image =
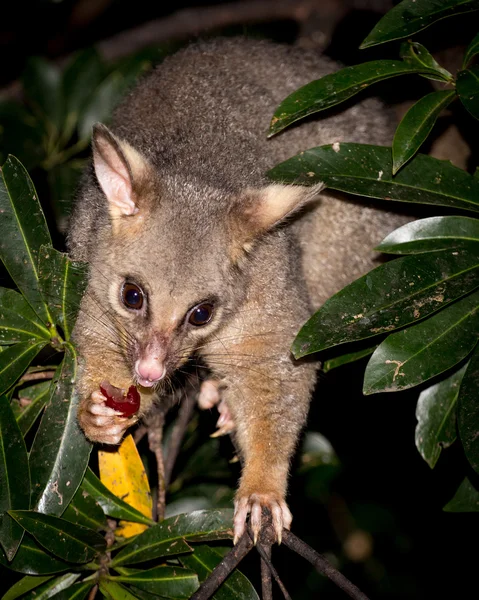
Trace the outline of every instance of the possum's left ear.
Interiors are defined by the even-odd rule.
[[[271,184],[263,188],[245,190],[239,198],[232,211],[232,225],[236,246],[240,245],[247,251],[255,238],[274,227],[310,202],[316,199],[325,186],[322,182],[311,187],[294,185]]]

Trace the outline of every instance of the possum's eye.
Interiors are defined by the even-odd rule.
[[[190,311],[188,319],[189,323],[195,326],[201,326],[207,324],[211,320],[214,306],[210,303],[203,303],[196,306]]]
[[[121,293],[121,299],[123,303],[127,308],[135,310],[139,310],[142,308],[144,300],[144,294],[140,287],[133,283],[125,282],[122,288]]]

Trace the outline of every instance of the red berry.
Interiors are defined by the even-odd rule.
[[[105,405],[117,411],[122,413],[122,416],[127,417],[133,415],[139,410],[140,404],[140,394],[135,386],[130,386],[127,393],[122,389],[114,386],[105,381],[100,384],[100,391],[106,397]]]

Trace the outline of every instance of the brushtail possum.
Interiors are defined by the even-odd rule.
[[[115,112],[110,128],[98,123],[93,130],[93,161],[81,187],[71,221],[68,242],[73,257],[90,263],[89,281],[74,334],[80,357],[80,372],[77,387],[80,397],[79,422],[90,441],[117,445],[128,427],[168,390],[168,380],[189,361],[200,359],[210,374],[198,393],[201,407],[220,406],[220,432],[234,431],[244,465],[235,502],[235,537],[242,535],[248,513],[255,536],[260,531],[262,507],[270,508],[279,541],[283,527],[289,528],[292,517],[285,501],[289,463],[307,414],[317,367],[310,361],[294,361],[289,349],[293,338],[312,311],[337,290],[373,266],[372,247],[405,218],[321,191],[321,186],[309,187],[271,183],[264,175],[270,167],[308,147],[344,141],[390,144],[393,128],[387,111],[372,98],[341,112],[300,124],[269,140],[265,134],[276,105],[296,88],[339,68],[335,63],[316,54],[263,41],[228,39],[194,44],[170,57],[136,87]],[[127,390],[134,382],[142,395],[138,416],[128,418],[107,405],[99,387],[104,382]]]

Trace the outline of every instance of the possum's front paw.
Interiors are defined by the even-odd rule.
[[[292,521],[292,515],[287,505],[282,496],[273,492],[257,493],[243,493],[240,486],[235,500],[234,523],[234,544],[244,534],[247,515],[250,514],[250,524],[253,534],[254,541],[256,544],[262,525],[262,509],[267,508],[271,512],[273,525],[276,535],[277,542],[281,543],[283,528],[289,529]]]
[[[109,444],[119,444],[126,430],[138,420],[136,416],[124,417],[122,412],[116,410],[105,405],[106,398],[99,389],[92,393],[90,397],[81,402],[79,411],[78,420],[87,438],[94,442]]]
[[[235,430],[235,424],[226,402],[221,399],[220,390],[222,385],[218,381],[211,379],[202,382],[198,398],[198,405],[201,410],[211,409],[216,405],[219,413],[219,417],[216,424],[217,430],[209,437],[219,437],[230,433]]]

